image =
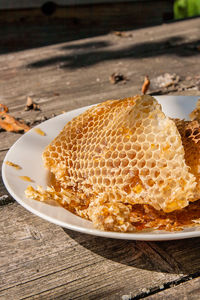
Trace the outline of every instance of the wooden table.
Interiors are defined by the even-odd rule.
[[[1,201],[0,216],[0,299],[126,299],[130,298],[137,299],[200,299],[200,238],[165,242],[146,242],[105,239],[67,230],[43,220],[27,211],[9,196],[5,201]],[[180,78],[178,85],[171,86],[164,92],[171,94],[200,95],[198,83],[200,55],[200,18],[143,29],[133,30],[122,36],[112,33],[41,47],[19,51],[1,52],[0,61],[0,102],[8,106],[12,115],[35,124],[43,119],[62,112],[109,99],[133,95],[140,92],[144,76],[148,74],[150,79],[165,73],[176,73]],[[22,135],[0,130],[0,157],[1,163],[9,147]],[[27,96],[31,96],[33,100],[39,103],[41,111],[24,111]],[[125,83],[111,84],[108,77],[115,72],[120,72],[128,79]],[[0,196],[9,195],[1,180],[0,185]],[[4,45],[8,36],[1,34],[1,41]],[[38,33],[41,39],[42,33]]]

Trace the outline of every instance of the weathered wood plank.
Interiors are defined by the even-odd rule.
[[[108,288],[117,290],[132,289],[136,292],[141,285],[152,285],[151,272],[144,269],[152,269],[151,263],[142,259],[144,258],[141,249],[135,248],[133,243],[121,241],[106,240],[88,236],[78,238],[84,242],[83,244],[68,235],[69,234],[59,227],[44,221],[26,211],[16,203],[10,206],[2,207],[0,211],[1,217],[1,254],[0,267],[2,280],[1,287],[0,296],[6,296],[12,298],[14,294],[17,295],[18,299],[48,291],[49,295],[62,295],[64,291],[68,294],[68,298],[82,296],[86,293],[94,294],[97,287],[101,287],[105,292]],[[167,279],[170,280],[178,277],[178,275],[168,274],[164,277],[155,272],[155,283],[161,283]],[[140,276],[141,270],[134,266],[137,264],[141,266],[143,276]],[[129,285],[130,281],[134,282],[134,287]],[[107,255],[110,256],[110,260],[103,257]],[[92,251],[87,245],[92,246]],[[73,236],[79,236],[78,233]],[[124,277],[126,273],[126,280]]]
[[[5,187],[2,180],[2,175],[0,172],[0,197],[5,196],[4,199],[7,195],[10,200],[10,201],[0,201],[0,206],[5,202],[11,202],[11,199],[12,199]],[[7,151],[0,151],[0,166],[2,166],[2,162],[4,158]]]
[[[96,103],[104,100],[128,96],[140,93],[144,75],[149,74],[150,78],[167,72],[180,74],[183,83],[187,83],[187,76],[196,77],[199,73],[198,61],[200,53],[197,48],[199,37],[199,27],[200,19],[196,19],[185,22],[154,27],[130,32],[132,36],[127,38],[121,38],[111,34],[51,46],[8,54],[0,55],[0,70],[1,74],[0,85],[0,102],[8,105],[12,114],[20,118],[31,121],[42,115],[52,116],[52,111],[56,114],[82,106]],[[41,105],[42,112],[23,112],[28,94]],[[124,84],[111,85],[108,77],[114,72],[119,72],[125,75],[129,80]],[[0,149],[4,149],[17,139],[17,135],[8,134],[6,139],[0,140]],[[176,94],[200,95],[198,89],[172,92]],[[1,132],[1,136],[6,136]]]
[[[119,296],[131,292],[134,296],[141,292],[144,287],[149,289],[177,279],[185,274],[196,272],[200,264],[199,249],[199,239],[175,242],[153,243],[121,241],[94,237],[66,230],[45,221],[33,215],[17,204],[14,204],[0,208],[0,224],[1,252],[0,267],[1,281],[0,296],[12,298],[16,294],[16,299],[36,295],[45,298],[64,295],[69,299],[88,297],[103,297],[110,293]],[[177,261],[177,253],[179,253],[179,258]]]
[[[17,139],[21,137],[21,134],[19,134],[8,132],[2,131],[1,133],[0,131],[0,136],[1,140],[0,145],[0,151],[8,151],[12,144],[16,141],[17,141]]]
[[[198,63],[200,52],[194,48],[199,38],[199,29],[200,19],[196,19],[185,22],[165,25],[147,29],[142,29],[130,32],[132,36],[128,38],[121,38],[112,34],[45,47],[41,49],[34,49],[0,56],[0,70],[1,74],[0,85],[0,102],[9,106],[11,114],[18,118],[22,118],[28,121],[33,121],[41,116],[51,117],[53,112],[57,114],[79,107],[99,102],[104,100],[128,96],[140,93],[144,75],[149,74],[150,78],[166,72],[172,73],[176,72],[185,82],[188,75],[195,77],[199,74]],[[21,135],[1,132],[0,149],[7,149]],[[24,111],[26,99],[29,94],[40,104],[41,112]],[[124,84],[111,85],[108,77],[114,72],[119,72],[125,75],[129,80]],[[187,90],[182,92],[178,91],[173,94],[192,94],[199,95],[200,91],[196,90]]]
[[[128,88],[130,94],[131,86],[134,93],[140,91],[140,85],[144,75],[148,72],[150,76],[164,72],[174,72],[175,68],[180,75],[185,76],[191,74],[198,74],[196,61],[199,56],[198,50],[193,49],[199,38],[199,19],[190,21],[188,28],[185,30],[185,23],[181,22],[177,28],[172,24],[162,26],[149,29],[143,29],[133,32],[132,38],[120,38],[111,34],[99,37],[48,47],[42,49],[34,49],[30,51],[15,53],[15,55],[8,55],[0,57],[2,74],[1,81],[1,96],[2,100],[7,101],[11,98],[16,101],[20,98],[20,102],[25,101],[26,95],[32,93],[40,98],[46,96],[48,99],[52,97],[54,92],[70,95],[73,91],[75,100],[80,95],[91,95],[93,92],[97,94],[104,88],[104,92],[113,92],[114,96]],[[113,71],[120,71],[126,75],[130,80],[126,85],[110,85],[108,78]],[[53,97],[58,102],[62,96],[58,97]],[[11,83],[7,85],[8,80]]]
[[[157,288],[164,284],[178,280],[198,272],[200,263],[200,238],[183,241],[148,243],[142,242],[110,240],[86,235],[63,229],[45,221],[35,216],[15,203],[0,207],[0,298],[5,299],[56,299],[121,299],[122,295],[129,295],[133,297],[140,295],[146,290]],[[60,114],[61,112],[96,103],[111,98],[118,98],[133,95],[140,92],[144,74],[149,74],[150,78],[166,72],[179,74],[185,80],[187,76],[197,76],[199,72],[199,51],[195,48],[199,38],[199,29],[200,19],[171,24],[130,32],[132,36],[124,39],[111,34],[40,48],[5,54],[0,56],[0,102],[9,106],[11,115],[31,122],[42,116],[52,117],[52,113]],[[195,299],[195,291],[198,291],[198,279],[191,279],[191,281],[158,293],[159,300],[168,295],[185,295],[190,299]],[[0,131],[0,164],[7,150],[21,135]],[[111,85],[108,77],[114,72],[121,72],[130,80],[125,84]],[[28,94],[40,104],[41,111],[23,111]],[[0,195],[8,194],[0,179]],[[198,90],[183,91],[184,95],[199,94]],[[183,284],[189,294],[180,294],[179,289]],[[191,282],[194,287],[194,291],[187,285]]]
[[[173,287],[173,286],[170,288],[155,294],[146,298],[146,299],[150,300],[154,300],[171,299],[178,300],[182,299],[187,300],[199,300],[200,296],[200,278],[195,278],[197,279],[193,279],[187,282],[185,282],[177,286]]]

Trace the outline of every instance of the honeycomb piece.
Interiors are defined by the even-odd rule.
[[[196,121],[189,122],[185,122],[186,126],[185,127],[185,136],[187,139],[187,137],[193,141],[193,142],[198,143],[199,143],[200,139],[200,120]]]
[[[111,100],[93,107],[68,123],[61,132],[45,150],[43,154],[44,164],[55,176],[63,190],[71,190],[73,194],[76,193],[77,197],[88,209],[88,214],[91,220],[91,211],[102,208],[107,203],[111,203],[111,210],[121,205],[148,204],[158,210],[162,210],[166,212],[170,212],[187,206],[191,200],[197,200],[195,196],[196,178],[190,171],[184,160],[184,151],[180,135],[174,122],[165,116],[156,100],[150,96],[144,95],[118,100]],[[81,215],[80,208],[76,212]],[[127,211],[122,208],[122,212]]]
[[[189,116],[192,121],[196,120],[200,120],[200,99],[198,99],[196,104],[196,108],[189,114]]]
[[[200,198],[200,121],[194,120],[196,121],[187,121],[183,120],[175,119],[175,123],[181,136],[181,137],[185,152],[185,158],[186,164],[190,167],[190,171],[196,178],[197,183],[196,190],[196,194],[194,198],[194,199],[198,197]]]
[[[92,221],[95,227],[101,230],[121,232],[132,232],[150,229],[173,231],[195,226],[199,226],[200,222],[200,200],[197,201],[180,210],[176,210],[167,214],[161,210],[156,210],[151,206],[138,204],[134,205],[119,203],[99,203],[94,201],[88,202],[86,206],[83,200],[82,204],[79,197],[71,191],[61,189],[58,190],[53,187],[49,187],[45,190],[40,187],[36,190],[30,186],[26,189],[26,196],[33,199],[45,202],[52,205],[56,205],[58,203],[68,210],[84,218]]]

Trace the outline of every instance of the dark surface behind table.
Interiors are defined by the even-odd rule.
[[[38,32],[38,26],[32,25],[23,30],[19,27],[11,30],[9,26],[1,27],[0,58],[0,102],[8,106],[12,115],[35,125],[44,117],[48,118],[55,114],[110,99],[126,97],[140,93],[144,77],[148,74],[151,79],[166,73],[176,73],[180,78],[178,84],[167,88],[164,92],[168,94],[199,95],[198,85],[200,53],[199,49],[200,19],[186,21],[129,31],[127,36],[120,36],[110,33],[80,39],[74,38],[72,42],[66,36],[65,28],[50,25],[50,31]],[[200,280],[199,276],[200,256],[200,238],[167,242],[139,242],[105,239],[86,235],[64,229],[43,220],[27,211],[8,197],[6,202],[0,208],[0,297],[4,299],[122,299],[122,295],[128,295],[134,299],[141,299],[145,297],[152,299],[200,299]],[[2,161],[7,151],[21,135],[0,130],[0,161]],[[54,43],[48,46],[35,48],[29,45],[29,40],[42,40],[43,33],[45,40],[54,34]],[[41,111],[24,111],[27,95],[40,105]],[[114,72],[120,72],[129,80],[116,84],[111,84],[108,77]],[[0,196],[9,194],[0,180]],[[13,33],[22,30],[21,40],[19,35]],[[27,41],[23,36],[27,31]],[[61,44],[60,35],[63,39]]]

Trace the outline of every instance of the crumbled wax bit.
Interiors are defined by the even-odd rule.
[[[13,167],[18,170],[22,169],[21,166],[18,165],[10,161],[6,161],[5,163],[10,166]]]
[[[25,181],[32,182],[34,181],[29,177],[27,176],[19,176],[19,178]]]
[[[33,130],[38,134],[42,136],[45,136],[47,134],[39,128],[38,127]]]

